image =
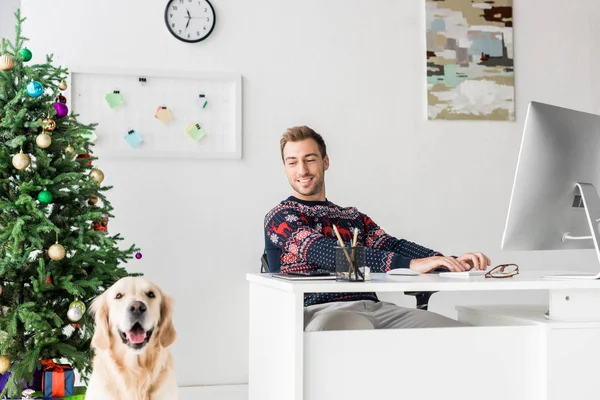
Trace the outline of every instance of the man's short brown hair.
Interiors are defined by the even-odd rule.
[[[282,160],[284,160],[283,154],[285,145],[289,142],[295,142],[304,140],[309,138],[314,140],[317,144],[322,157],[323,159],[327,154],[326,149],[326,145],[321,135],[316,132],[312,129],[306,126],[295,126],[288,129],[282,136],[280,143],[281,152]]]

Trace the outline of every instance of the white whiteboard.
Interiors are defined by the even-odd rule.
[[[229,158],[240,159],[242,155],[242,100],[241,75],[233,73],[216,73],[181,71],[122,70],[108,69],[69,68],[70,75],[66,92],[68,109],[79,115],[77,120],[84,124],[97,123],[93,151],[98,157],[217,158]],[[104,96],[118,91],[122,96],[122,105],[112,108]],[[165,107],[172,112],[172,119],[164,123],[155,117],[158,107]],[[201,139],[195,140],[185,129],[196,124],[206,133]],[[144,140],[134,148],[125,138],[132,130]],[[146,82],[140,82],[141,77]]]

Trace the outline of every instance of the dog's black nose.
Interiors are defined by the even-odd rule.
[[[129,306],[129,312],[132,314],[136,315],[140,315],[144,313],[147,309],[146,305],[143,302],[139,301],[133,301]]]

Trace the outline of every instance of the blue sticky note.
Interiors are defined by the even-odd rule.
[[[125,139],[132,148],[136,148],[143,142],[143,138],[134,130],[130,130],[125,136]]]

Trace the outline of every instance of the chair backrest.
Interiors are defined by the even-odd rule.
[[[261,273],[279,273],[280,269],[276,267],[272,267],[269,265],[267,255],[265,250],[263,250],[263,253],[261,257]]]
[[[266,254],[264,251],[261,257],[261,273],[266,273],[270,272],[269,266]]]

